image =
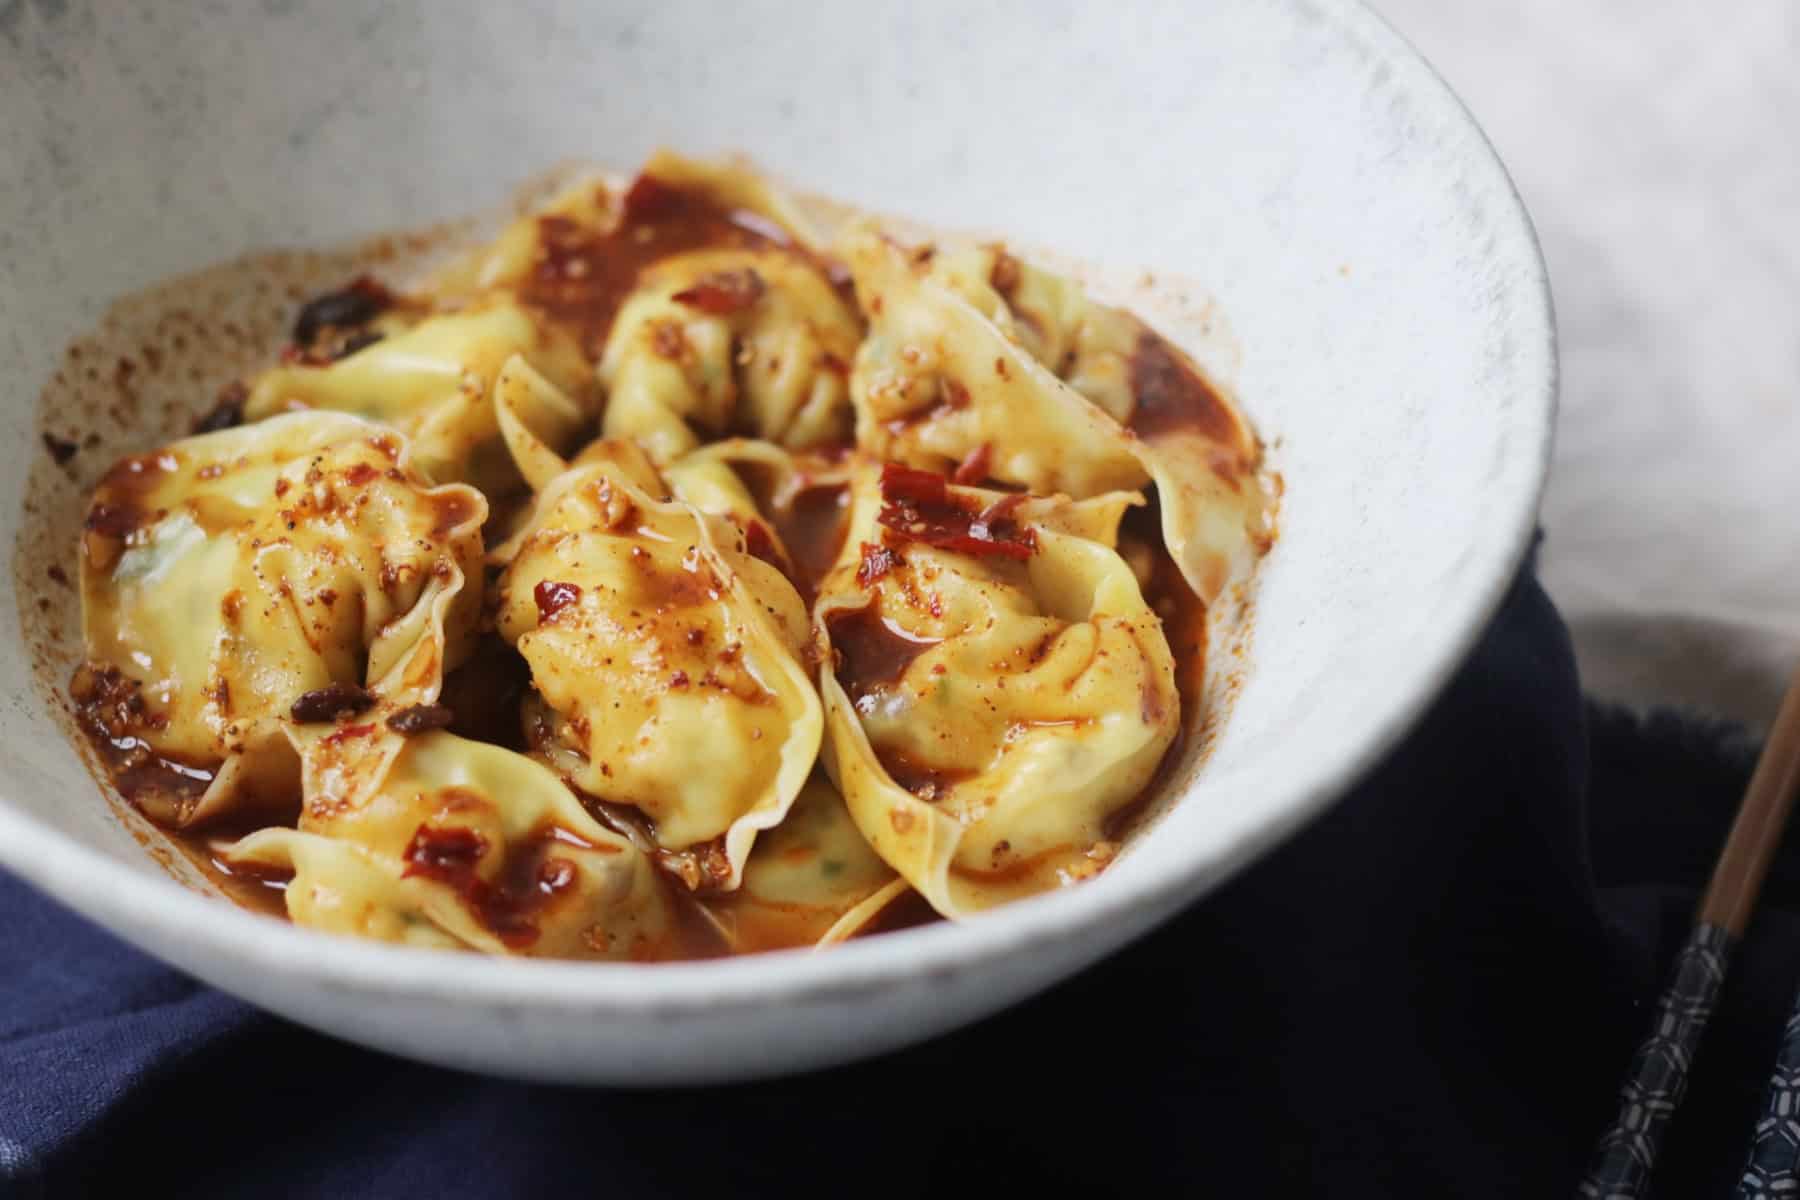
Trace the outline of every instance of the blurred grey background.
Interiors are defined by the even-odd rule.
[[[1758,722],[1770,716],[1800,647],[1800,0],[1731,0],[1716,4],[1667,0],[1510,0],[1506,3],[1374,0],[1377,9],[1434,64],[1485,127],[1526,201],[1548,260],[1561,332],[1562,406],[1555,460],[1544,511],[1543,579],[1573,628],[1587,686],[1618,698],[1693,704]]]

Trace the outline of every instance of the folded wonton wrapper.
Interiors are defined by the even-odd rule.
[[[400,300],[361,280],[318,308],[377,315],[326,331],[253,380],[241,428],[187,440],[116,466],[97,491],[83,550],[86,717],[169,768],[215,773],[204,793],[136,796],[164,824],[267,815],[305,786],[298,828],[263,828],[224,851],[234,866],[292,872],[286,904],[298,924],[410,944],[577,958],[678,958],[695,904],[733,950],[828,944],[863,929],[910,889],[953,919],[1087,877],[1111,861],[1119,824],[1153,780],[1183,721],[1168,638],[1143,596],[1152,558],[1134,538],[1131,568],[1117,550],[1121,515],[1154,483],[1170,557],[1209,604],[1267,548],[1272,517],[1254,434],[1184,355],[1142,322],[994,245],[907,248],[860,224],[834,243],[856,286],[853,304],[806,213],[743,163],[703,163],[662,153],[625,189],[587,177]],[[481,611],[483,564],[499,571],[494,618],[531,671],[524,753],[450,734],[438,701],[446,672],[467,655]],[[366,687],[361,712],[308,723],[289,713],[299,695],[334,685]],[[1026,496],[882,469],[883,461],[1026,489]]]
[[[445,643],[451,604],[479,601],[478,574],[476,587],[440,590],[384,629],[395,650],[370,653],[372,707],[327,721],[281,723],[278,727],[302,768],[303,800],[297,828],[265,828],[221,850],[228,864],[292,872],[284,898],[291,919],[308,927],[409,944],[558,957],[655,959],[672,956],[679,934],[664,883],[643,850],[590,815],[559,776],[525,755],[428,727],[407,732],[407,717],[435,717],[426,726],[440,724],[450,714],[437,709],[449,653]]]
[[[835,944],[861,931],[909,888],[867,843],[850,817],[842,797],[822,773],[814,773],[781,824],[759,836],[747,862],[741,887],[735,893],[705,900],[705,911],[729,947],[762,949]]]
[[[1128,314],[1093,303],[1076,286],[991,248],[934,255],[913,254],[867,225],[852,227],[839,243],[872,326],[858,353],[851,381],[859,448],[876,457],[943,472],[978,453],[988,454],[990,477],[1042,494],[1062,492],[1078,498],[1155,481],[1168,550],[1199,598],[1209,604],[1267,548],[1270,500],[1258,475],[1261,455],[1250,429],[1177,349]]]
[[[697,251],[665,260],[648,269],[617,315],[600,364],[600,379],[606,393],[605,434],[636,439],[659,464],[671,461],[708,439],[739,430],[798,449],[840,441],[852,423],[846,376],[862,335],[860,318],[830,284],[816,262],[778,247]]]
[[[115,465],[96,490],[82,553],[83,623],[89,663],[140,683],[145,720],[130,732],[154,753],[175,762],[217,770],[197,804],[145,802],[165,824],[190,824],[241,808],[291,802],[300,768],[281,731],[290,709],[303,694],[335,684],[413,686],[396,668],[403,664],[430,687],[467,652],[479,611],[484,497],[464,485],[428,486],[413,469],[405,438],[347,414],[298,413],[185,440]]]
[[[631,807],[651,823],[659,847],[693,861],[675,867],[691,885],[720,891],[736,888],[756,834],[781,822],[811,770],[821,738],[820,704],[801,661],[806,642],[806,618],[799,596],[778,569],[748,553],[744,532],[733,523],[645,489],[616,461],[590,461],[553,480],[538,498],[533,518],[507,549],[509,564],[500,582],[498,629],[528,661],[543,708],[533,717],[535,751],[584,791],[604,801]]]
[[[745,536],[752,552],[782,567],[789,562],[785,546],[736,468],[742,462],[787,478],[795,474],[794,456],[771,442],[748,439],[729,439],[701,447],[657,468],[637,441],[606,437],[590,443],[571,462],[560,455],[539,432],[544,426],[559,427],[562,414],[575,414],[576,408],[557,388],[518,357],[503,366],[495,392],[495,409],[504,440],[520,472],[539,497],[570,468],[605,462],[621,472],[630,483],[658,499],[675,499],[708,514],[729,518]],[[490,553],[489,561],[500,566],[510,562],[523,535],[517,530]],[[519,526],[528,529],[541,502],[540,498]]]
[[[510,298],[496,294],[465,310],[425,317],[417,323],[326,365],[283,365],[266,370],[253,381],[244,414],[251,420],[298,409],[331,409],[386,423],[412,440],[416,466],[433,480],[469,482],[490,495],[516,486],[516,475],[501,437],[492,397],[503,365],[517,356],[552,383],[573,408],[539,421],[540,437],[566,447],[587,417],[584,405],[593,401],[592,370],[574,338],[534,316]]]
[[[944,916],[957,917],[1086,877],[1103,867],[1114,851],[1108,820],[1141,796],[1179,730],[1180,702],[1168,643],[1131,570],[1112,547],[1121,514],[1138,496],[1112,492],[1084,500],[1010,497],[977,489],[945,488],[946,505],[980,517],[991,529],[1008,528],[1015,555],[974,554],[895,536],[882,519],[905,519],[870,469],[854,483],[849,539],[815,606],[815,629],[829,650],[821,678],[827,726],[825,760],[859,829],[879,854]]]
[[[604,174],[590,171],[571,181],[549,200],[509,223],[493,241],[450,263],[429,277],[425,290],[436,297],[461,297],[524,284],[533,266],[544,259],[549,239],[599,238],[616,231],[623,216],[622,194]],[[765,224],[768,232],[816,254],[824,249],[824,240],[799,207],[744,160],[709,161],[689,158],[665,149],[655,152],[641,169],[641,176],[651,177],[671,187],[705,194],[719,207],[753,215]]]
[[[289,915],[297,924],[392,942],[566,958],[659,959],[677,932],[668,894],[648,858],[628,840],[595,820],[554,773],[525,755],[437,730],[404,737],[384,724],[392,705],[341,725],[289,729],[305,765],[307,801],[297,829],[265,828],[224,850],[228,863],[293,871],[285,896]]]

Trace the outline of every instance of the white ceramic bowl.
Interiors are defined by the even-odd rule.
[[[1234,709],[1198,778],[1164,818],[1098,881],[956,925],[911,930],[824,952],[654,967],[507,961],[336,940],[251,915],[173,882],[101,797],[53,719],[39,679],[58,672],[9,601],[0,604],[0,863],[124,938],[212,983],[313,1027],[410,1056],[508,1075],[579,1081],[708,1081],[793,1070],[891,1049],[998,1009],[1115,950],[1263,853],[1335,799],[1412,724],[1470,647],[1523,556],[1545,471],[1555,394],[1553,328],[1544,272],[1525,213],[1488,144],[1449,91],[1391,30],[1350,0],[1257,0],[1064,6],[611,4],[246,5],[184,21],[177,6],[21,2],[0,9],[0,468],[16,493],[46,489],[34,407],[66,341],[95,324],[113,296],[257,247],[319,244],[492,206],[520,179],[570,155],[630,166],[659,142],[694,151],[742,149],[785,178],[874,207],[956,227],[989,227],[1098,261],[1197,279],[1229,337],[1193,349],[1242,398],[1287,482],[1281,538],[1260,573],[1253,644]],[[0,506],[4,537],[28,550],[49,501],[20,493]],[[74,608],[33,577],[16,582],[29,614],[43,595],[66,627]],[[69,494],[105,465],[77,456]]]

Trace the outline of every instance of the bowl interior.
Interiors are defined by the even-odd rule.
[[[0,22],[0,254],[0,463],[15,492],[0,508],[0,534],[30,571],[0,610],[0,672],[13,697],[0,711],[0,862],[139,941],[179,928],[194,948],[184,966],[222,978],[219,956],[259,956],[287,975],[326,972],[375,988],[475,988],[529,1003],[558,988],[592,1000],[864,981],[956,963],[1109,921],[1125,929],[1218,881],[1316,812],[1407,727],[1472,641],[1524,552],[1545,467],[1554,394],[1554,352],[1543,272],[1523,210],[1478,130],[1430,71],[1368,12],[1344,2],[1230,0],[1205,6],[823,6],[803,14],[771,5],[389,5],[364,13],[296,3],[233,10],[193,23],[150,6],[14,5]],[[628,166],[660,143],[695,152],[742,150],[796,184],[943,227],[993,230],[1109,267],[1118,281],[1147,270],[1188,296],[1184,313],[1148,313],[1191,349],[1251,414],[1286,485],[1279,540],[1256,580],[1253,638],[1231,672],[1233,704],[1196,782],[1147,837],[1098,882],[960,927],[924,930],[775,966],[733,961],[678,968],[576,968],[382,952],[274,927],[183,894],[107,806],[51,718],[33,670],[71,636],[69,598],[44,580],[46,530],[108,464],[94,451],[53,469],[39,440],[38,397],[60,369],[136,402],[185,387],[147,364],[66,360],[64,345],[99,323],[111,298],[255,249],[330,245],[490,208],[546,165],[575,157]],[[225,374],[254,357],[255,328],[216,362]],[[270,323],[285,299],[247,301],[243,321]]]

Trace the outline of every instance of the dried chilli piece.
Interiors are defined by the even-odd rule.
[[[963,485],[978,485],[986,481],[990,473],[992,458],[992,443],[985,441],[966,456],[955,469],[952,476],[952,482]]]
[[[903,561],[896,552],[884,544],[865,543],[861,544],[861,558],[856,577],[859,584],[866,587],[884,577]]]
[[[1008,496],[978,511],[969,500],[949,493],[947,480],[941,475],[888,463],[883,469],[880,488],[885,502],[877,521],[900,538],[976,557],[1004,557],[1023,561],[1035,551],[1036,539],[1031,529],[1019,530],[1010,513],[1025,498],[1021,495]]]
[[[334,720],[340,715],[352,715],[365,711],[375,703],[375,697],[364,688],[353,684],[334,683],[324,687],[306,692],[296,699],[290,709],[291,718],[298,723],[318,723]]]
[[[196,434],[214,432],[239,426],[243,423],[245,404],[249,396],[249,390],[242,381],[234,381],[221,389],[212,408],[197,418],[192,425],[192,432]]]
[[[703,276],[690,286],[672,295],[674,301],[712,315],[729,316],[746,310],[758,301],[767,289],[761,275],[751,267],[738,270],[717,271]]]
[[[395,298],[388,289],[370,276],[361,275],[343,288],[314,298],[303,306],[296,318],[292,331],[292,340],[297,346],[308,346],[327,328],[343,328],[362,325],[392,306]]]
[[[550,621],[559,611],[580,601],[582,589],[574,583],[546,580],[537,582],[533,590],[533,597],[539,616],[540,623]]]
[[[896,463],[887,463],[883,467],[880,484],[883,498],[889,501],[911,501],[924,504],[941,503],[947,501],[947,479],[938,473],[906,467]]]
[[[422,704],[411,706],[391,714],[386,721],[387,726],[394,731],[407,736],[448,727],[454,721],[454,713],[448,706],[441,704]]]

